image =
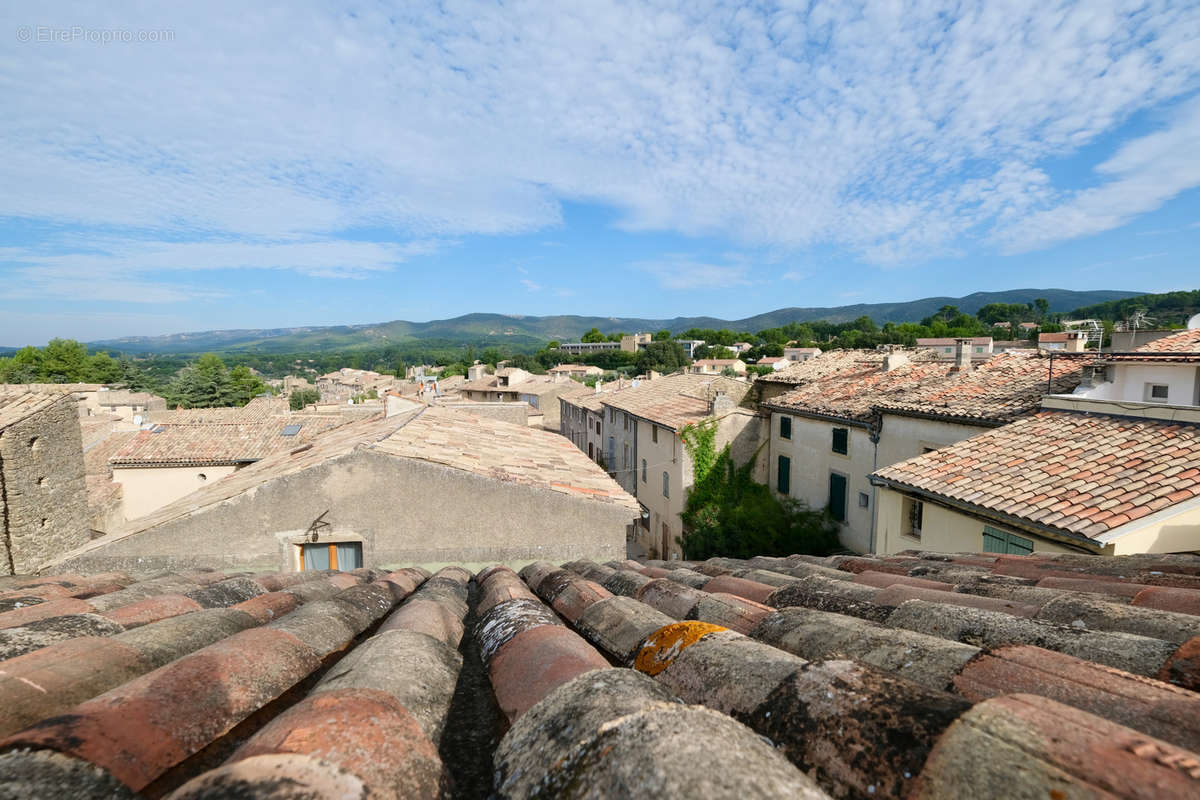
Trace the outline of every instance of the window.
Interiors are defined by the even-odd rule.
[[[843,523],[846,519],[846,505],[847,477],[838,473],[830,473],[828,510],[835,520]]]
[[[629,446],[627,443],[623,445],[623,455],[622,470],[628,470],[630,465],[630,459]]]
[[[920,539],[923,525],[923,502],[906,496],[902,502],[902,534],[915,538]]]
[[[976,346],[975,349],[975,353],[980,354],[984,353],[984,348],[981,346]]]
[[[283,427],[280,434],[282,436],[295,436],[300,432],[302,425],[298,424],[290,424]]]
[[[641,466],[641,479],[643,483],[647,482],[647,463],[646,459],[642,459]]]
[[[1026,555],[1033,553],[1033,541],[1029,539],[1004,531],[986,525],[983,530],[983,552]]]
[[[664,471],[662,476],[663,478],[663,495],[665,498],[669,498],[669,472]]]
[[[780,427],[779,434],[781,439],[791,439],[792,429],[792,419],[788,416],[780,416]]]
[[[1168,385],[1162,384],[1154,384],[1146,383],[1144,398],[1146,402],[1159,403],[1165,403],[1168,399],[1169,389]]]
[[[657,444],[658,440],[658,426],[654,425],[651,432],[652,436],[652,441]]]
[[[777,464],[777,491],[785,495],[790,493],[790,458],[785,456],[779,456]]]
[[[611,435],[608,440],[607,465],[610,470],[615,468],[615,439]]]
[[[345,571],[356,569],[363,565],[362,554],[362,544],[358,542],[339,542],[335,543],[300,544],[300,571],[315,571],[331,569]]]
[[[597,419],[595,424],[596,434],[599,435],[601,434],[601,425],[602,423],[600,419]]]
[[[949,354],[953,352],[953,348],[949,347],[945,347],[944,350],[945,353]]]
[[[840,454],[848,454],[848,428],[834,428],[832,432],[832,452]]]
[[[615,424],[615,410],[610,408],[609,415],[609,420],[610,424]]]
[[[868,494],[864,492],[858,492],[858,503],[859,507],[864,508],[869,507],[870,498]]]

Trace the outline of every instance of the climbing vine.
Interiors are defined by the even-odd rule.
[[[683,514],[684,533],[678,540],[687,559],[702,559],[714,556],[749,558],[756,555],[827,554],[838,548],[837,525],[824,511],[812,510],[802,502],[790,497],[779,497],[766,486],[753,479],[758,452],[740,467],[735,464],[728,444],[718,452],[716,448],[716,422],[712,420],[684,427],[680,435],[693,465],[693,485],[689,491]]]

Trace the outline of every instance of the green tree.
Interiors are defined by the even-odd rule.
[[[289,406],[291,410],[298,411],[311,404],[319,402],[320,398],[319,392],[315,389],[300,389],[292,392],[289,398]]]
[[[664,373],[669,373],[677,371],[689,363],[682,345],[673,341],[652,341],[642,350],[638,352],[636,366],[639,372],[645,373],[651,370]]]
[[[608,341],[608,338],[595,327],[593,327],[581,337],[581,342],[588,343],[596,343]]]
[[[88,357],[87,372],[87,381],[97,383],[116,383],[120,381],[122,376],[121,364],[106,352],[101,352]]]
[[[664,329],[657,332],[653,335],[653,341],[667,341],[671,340],[672,336],[671,331]]]
[[[709,422],[685,427],[682,438],[693,463],[694,484],[688,495],[683,515],[684,533],[679,540],[686,559],[704,559],[716,556],[747,558],[760,554],[782,556],[795,553],[825,555],[838,548],[837,525],[827,513],[813,510],[793,498],[776,496],[768,487],[753,480],[754,458],[739,468],[733,463],[728,444],[718,453],[715,448],[716,425]]]
[[[76,340],[55,338],[50,341],[42,351],[41,373],[47,381],[56,383],[84,381],[88,376],[88,356],[86,347]]]
[[[228,397],[231,405],[243,406],[256,396],[266,391],[266,387],[258,376],[254,375],[248,366],[240,365],[229,371],[229,392]]]

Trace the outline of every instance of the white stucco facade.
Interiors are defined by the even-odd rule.
[[[111,479],[122,486],[123,512],[125,520],[135,520],[234,472],[237,468],[231,465],[191,466],[134,468],[113,466]]]

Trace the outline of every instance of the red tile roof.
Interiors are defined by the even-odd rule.
[[[1181,331],[1150,342],[1137,348],[1137,352],[1156,353],[1200,353],[1200,328]]]
[[[720,376],[687,373],[669,375],[639,382],[637,386],[631,386],[610,394],[601,395],[601,404],[680,431],[684,425],[705,419],[712,414],[712,399],[717,391],[723,392],[736,403],[741,402],[751,388],[747,383]]]
[[[1200,496],[1200,425],[1062,411],[1043,411],[1010,424],[878,471],[875,476],[889,485],[916,489],[1074,537],[1095,537],[1173,505]]]
[[[236,464],[256,461],[274,453],[289,451],[346,422],[340,415],[297,415],[277,417],[265,422],[198,424],[159,424],[150,429],[140,431],[109,459],[110,466],[123,466]],[[296,430],[287,436],[284,431]]]

